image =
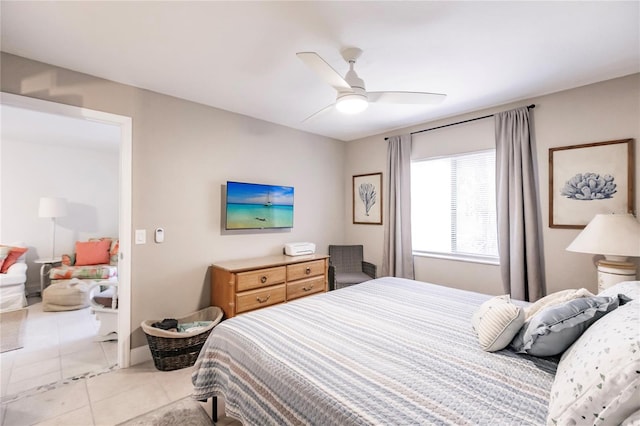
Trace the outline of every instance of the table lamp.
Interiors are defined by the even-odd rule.
[[[51,259],[55,259],[55,240],[56,218],[66,216],[67,212],[67,203],[65,199],[52,197],[41,197],[39,205],[39,217],[44,218],[51,218],[52,222],[52,246]]]
[[[568,251],[605,255],[605,259],[597,262],[598,282],[598,287],[600,291],[618,282],[636,279],[636,267],[634,263],[628,261],[629,256],[640,257],[640,222],[631,214],[597,214],[567,248]]]

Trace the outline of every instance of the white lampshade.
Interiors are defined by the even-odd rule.
[[[44,218],[53,218],[62,217],[67,215],[67,204],[66,200],[62,198],[48,197],[41,197],[39,205],[39,217]]]
[[[640,222],[630,214],[597,214],[567,248],[568,251],[596,254],[600,254],[611,260],[623,261],[629,256],[637,257],[640,256]]]

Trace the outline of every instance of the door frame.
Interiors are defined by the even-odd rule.
[[[119,368],[129,368],[131,361],[131,274],[132,186],[132,117],[104,112],[5,92],[0,92],[0,104],[47,113],[94,121],[112,125],[120,126],[119,173],[119,249],[118,272],[118,333],[117,356]]]

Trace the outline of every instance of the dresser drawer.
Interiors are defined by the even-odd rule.
[[[313,261],[290,265],[287,266],[287,281],[291,281],[325,274],[325,260],[319,260],[317,261]]]
[[[287,283],[287,300],[291,300],[297,298],[302,297],[316,293],[324,292],[325,286],[325,280],[324,276],[320,276],[307,279]]]
[[[286,298],[286,284],[279,284],[271,287],[253,290],[251,290],[236,294],[236,313],[240,313],[284,302]]]
[[[240,314],[283,303],[309,295],[325,292],[327,288],[327,268],[329,256],[315,254],[307,256],[287,256],[283,254],[265,257],[233,260],[212,264],[211,281],[211,305],[221,307],[228,319]]]
[[[236,291],[241,292],[247,290],[265,287],[285,282],[286,276],[286,268],[283,266],[272,268],[255,270],[253,271],[237,273]]]

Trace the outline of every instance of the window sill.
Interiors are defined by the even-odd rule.
[[[417,251],[413,251],[412,255],[416,257],[424,257],[447,260],[464,262],[484,264],[498,266],[500,266],[499,259],[481,256],[465,255],[455,254],[433,253],[423,252]]]

